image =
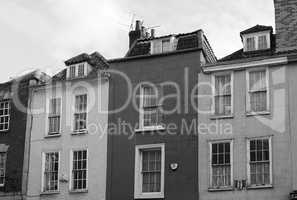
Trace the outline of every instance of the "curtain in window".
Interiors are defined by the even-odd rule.
[[[227,115],[231,114],[231,75],[229,74],[227,75],[225,75],[215,76],[215,114],[218,115]]]

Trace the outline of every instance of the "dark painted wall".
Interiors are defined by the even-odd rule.
[[[28,82],[20,83],[19,89],[17,90],[12,89],[12,95],[10,99],[11,100],[10,121],[10,126],[9,130],[4,132],[0,132],[0,144],[4,144],[9,146],[7,153],[6,170],[5,187],[0,187],[0,191],[5,192],[21,192],[22,186],[23,165],[24,155],[24,150],[26,129],[27,113],[22,111],[18,109],[14,103],[13,99],[19,97],[20,102],[23,106],[27,107],[29,91],[28,88]],[[5,88],[1,87],[1,91],[5,91],[10,90],[11,85],[9,83]],[[4,98],[0,96],[1,100]]]
[[[189,96],[193,87],[197,82],[198,73],[200,70],[200,51],[191,52],[155,57],[150,57],[142,59],[135,59],[122,62],[111,62],[111,69],[115,69],[125,73],[131,80],[134,87],[140,82],[145,81],[149,81],[157,84],[166,81],[174,81],[181,89],[181,113],[174,113],[169,115],[165,115],[163,121],[165,124],[174,123],[178,126],[174,134],[169,135],[166,131],[161,134],[148,132],[142,133],[138,133],[131,139],[127,138],[133,134],[133,130],[129,131],[129,135],[123,135],[123,130],[116,131],[109,129],[108,144],[108,154],[107,197],[108,200],[129,200],[134,199],[134,167],[135,145],[161,143],[165,143],[165,178],[164,193],[165,199],[176,200],[184,199],[193,200],[198,198],[198,168],[197,163],[198,155],[197,138],[194,130],[188,135],[181,135],[182,118],[190,124],[192,120],[197,120],[197,114],[191,105]],[[110,96],[109,109],[113,110],[123,105],[127,97],[127,86],[124,79],[112,73],[110,81]],[[133,126],[138,123],[139,115],[130,102],[128,107],[121,112],[109,115],[109,123],[118,123],[119,118]],[[165,111],[176,104],[176,100],[167,100],[164,105]],[[178,163],[180,168],[174,172],[170,170],[169,163]],[[166,95],[175,93],[175,89],[169,87],[165,87],[163,93]],[[186,103],[185,97],[189,97],[188,104],[188,112],[184,112]],[[185,84],[189,84],[189,91],[184,91]],[[185,69],[188,68],[188,74],[185,81]]]

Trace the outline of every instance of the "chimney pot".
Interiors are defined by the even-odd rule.
[[[135,31],[139,31],[141,28],[141,21],[140,20],[136,20],[136,22]]]
[[[155,36],[155,29],[151,29],[151,38],[154,38]]]

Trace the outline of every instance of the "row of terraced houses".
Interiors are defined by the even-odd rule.
[[[63,199],[70,200],[120,200],[143,199],[189,200],[270,199],[280,200],[297,199],[297,25],[297,0],[274,0],[275,12],[275,31],[271,26],[257,25],[241,32],[239,35],[243,45],[241,49],[221,59],[217,59],[204,32],[200,30],[187,33],[156,36],[153,29],[149,34],[141,21],[136,21],[133,29],[129,33],[129,49],[124,57],[116,59],[105,59],[98,51],[90,54],[84,53],[65,60],[65,69],[53,76],[37,71],[13,79],[0,85],[0,200],[16,199],[37,200]]]

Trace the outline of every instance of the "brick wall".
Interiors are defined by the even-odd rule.
[[[290,50],[297,49],[297,0],[274,0],[275,7],[275,11],[276,33],[276,48],[278,52],[282,51],[286,51]]]

